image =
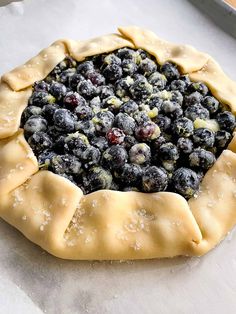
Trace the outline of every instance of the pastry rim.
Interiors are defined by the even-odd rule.
[[[199,256],[206,253],[219,243],[236,222],[236,214],[233,209],[236,187],[236,137],[234,136],[228,147],[217,160],[213,167],[205,175],[197,198],[192,198],[187,202],[180,194],[169,192],[148,193],[101,190],[84,196],[79,188],[68,180],[48,171],[39,171],[37,160],[19,128],[21,115],[30,96],[33,83],[44,78],[68,54],[78,61],[82,61],[87,56],[108,52],[124,47],[141,48],[151,53],[160,64],[169,61],[176,63],[184,74],[188,74],[191,80],[204,82],[216,98],[229,106],[236,115],[236,83],[230,80],[213,58],[187,45],[173,44],[158,38],[153,32],[134,26],[118,28],[120,34],[112,34],[81,42],[65,39],[57,41],[21,66],[3,75],[1,79],[0,90],[0,216],[18,229],[28,238],[52,254],[65,259],[140,259],[166,257],[181,255]],[[41,208],[37,214],[32,209],[32,194],[37,204],[47,204],[47,209]],[[223,200],[216,195],[218,184],[225,195]],[[127,221],[135,225],[136,230],[128,230]],[[83,225],[85,233],[78,234],[78,224]],[[206,225],[205,217],[213,222],[213,228]],[[57,197],[56,201],[47,195],[48,191]],[[223,204],[226,209],[223,214],[219,204]],[[94,199],[99,204],[92,208]],[[223,176],[228,183],[222,185]],[[16,151],[18,156],[12,156],[12,151]],[[117,236],[119,230],[123,231],[122,235]],[[213,206],[207,206],[212,202]],[[217,204],[213,203],[217,199]]]

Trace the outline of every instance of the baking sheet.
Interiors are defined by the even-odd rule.
[[[190,313],[223,313],[232,314],[236,312],[236,233],[230,233],[227,239],[214,250],[202,258],[179,258],[159,260],[128,262],[81,262],[60,260],[49,255],[23,237],[18,231],[0,220],[0,313],[64,313],[87,313],[100,314],[113,313],[117,314]],[[0,75],[27,60],[56,39],[66,37],[76,39],[84,39],[115,31],[118,25],[137,24],[151,29],[160,36],[174,42],[187,43],[207,52],[217,59],[227,73],[236,80],[236,64],[235,59],[236,43],[235,39],[218,27],[189,2],[184,0],[150,0],[146,1],[140,0],[105,0],[101,1],[83,0],[32,0],[9,5],[0,9]]]

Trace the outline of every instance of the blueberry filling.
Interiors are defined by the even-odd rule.
[[[207,86],[201,82],[192,82],[187,75],[182,75],[176,65],[168,62],[160,66],[151,55],[140,49],[123,48],[111,53],[89,57],[80,63],[69,57],[60,62],[45,79],[34,84],[32,95],[21,117],[21,126],[24,130],[26,139],[37,157],[40,168],[49,170],[70,180],[81,188],[85,194],[101,189],[148,192],[169,191],[176,192],[188,199],[195,194],[206,171],[211,168],[219,155],[225,149],[232,138],[232,133],[235,127],[235,116],[211,94]]]

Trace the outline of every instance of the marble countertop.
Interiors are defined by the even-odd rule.
[[[223,313],[232,314],[236,312],[236,234],[232,231],[225,241],[203,258],[179,258],[159,260],[128,262],[85,262],[60,260],[49,255],[23,237],[20,233],[0,219],[0,313],[30,313],[85,313],[102,314],[111,313],[118,314],[129,313],[133,314],[202,313]],[[89,0],[28,0],[0,8],[0,27],[1,31],[0,48],[0,75],[25,61],[52,42],[59,38],[67,37],[75,39],[84,39],[116,31],[116,26],[135,24],[149,28],[162,37],[173,42],[190,44],[212,55],[232,78],[236,80],[236,64],[235,60],[236,40],[220,28],[211,20],[186,0],[151,0],[147,1],[139,0],[105,0],[101,1]]]

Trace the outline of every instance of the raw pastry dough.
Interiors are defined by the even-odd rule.
[[[198,195],[187,202],[183,197],[175,193],[163,192],[149,194],[137,192],[125,192],[102,190],[84,196],[81,190],[67,179],[47,171],[38,171],[37,160],[19,128],[21,115],[31,94],[31,87],[34,82],[47,76],[53,68],[69,54],[79,62],[88,56],[112,51],[122,47],[142,48],[154,55],[160,64],[170,61],[178,64],[183,73],[188,73],[192,80],[205,82],[215,97],[230,107],[236,113],[236,84],[227,77],[216,62],[208,55],[189,46],[173,44],[160,39],[152,32],[135,26],[119,28],[120,34],[112,34],[82,42],[70,40],[59,40],[23,65],[2,76],[0,87],[0,216],[18,229],[28,238],[55,256],[68,259],[142,259],[188,255],[192,256],[204,254],[218,244],[236,223],[236,144],[235,135],[227,150],[223,152],[214,165],[207,173],[202,181]]]

